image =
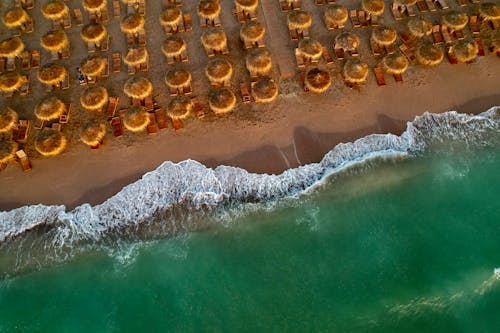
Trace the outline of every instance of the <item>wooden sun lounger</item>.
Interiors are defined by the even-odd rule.
[[[425,2],[429,10],[429,11],[433,12],[437,11],[437,9],[434,1],[432,0],[425,0]]]
[[[391,7],[391,10],[393,14],[395,20],[402,20],[403,16],[399,10],[399,8],[397,4],[393,3]]]
[[[468,5],[468,1],[466,0],[456,0],[458,5],[461,7],[464,7]]]
[[[438,25],[434,25],[432,30],[433,42],[435,45],[439,45],[443,43],[443,39],[442,35],[440,31],[440,26]]]
[[[34,7],[34,0],[26,0],[24,4],[24,8],[30,10],[28,9],[33,9]]]
[[[0,57],[0,74],[4,73],[6,70],[6,59],[2,57],[1,59]]]
[[[477,43],[478,47],[478,55],[481,56],[485,56],[485,52],[483,43],[480,37],[475,37],[474,40]]]
[[[250,94],[249,91],[247,83],[243,82],[239,85],[242,98],[242,102],[246,104],[247,103],[251,102]]]
[[[54,51],[50,51],[51,61],[55,61],[60,59],[60,56],[58,52]]]
[[[379,26],[380,25],[378,24],[383,22],[383,19],[378,16],[372,15],[371,16],[369,21],[369,25],[373,27]],[[343,26],[342,27],[343,29]]]
[[[31,68],[32,68],[36,69],[40,67],[40,61],[41,63],[40,55],[40,51],[36,50],[32,50],[31,53]]]
[[[295,56],[298,69],[299,68],[303,68],[305,67],[305,63],[303,58],[298,49],[299,48],[295,48]]]
[[[386,84],[385,80],[384,73],[383,69],[379,67],[375,67],[374,70],[375,75],[378,86],[385,86]]]
[[[158,109],[154,111],[156,122],[160,130],[164,129],[168,127],[168,124],[165,111],[164,109]]]
[[[469,24],[471,31],[473,34],[474,35],[479,35],[480,31],[479,25],[478,22],[478,16],[476,15],[471,15],[470,17]]]
[[[69,89],[70,85],[69,75],[66,75],[65,79],[63,81],[61,86],[62,90],[64,90]]]
[[[112,67],[113,65],[113,71],[114,73],[118,73],[121,72],[121,57],[120,53],[113,53],[112,57],[113,61]]]
[[[136,73],[136,67],[131,65],[129,65],[127,66],[128,70],[128,75],[135,75]]]
[[[58,123],[52,123],[51,127],[49,128],[56,131],[61,132],[62,128],[62,124]]]
[[[69,59],[70,57],[70,51],[69,47],[67,47],[63,49],[61,54],[61,58],[64,59]]]
[[[378,44],[370,37],[370,44],[373,56],[377,56],[381,54],[381,50]]]
[[[132,98],[132,105],[135,106],[141,106],[141,100],[137,98]]]
[[[118,0],[113,0],[113,17],[119,19],[121,14],[120,1]]]
[[[22,52],[21,58],[22,60],[22,65],[21,63],[22,70],[24,70],[26,71],[30,69],[31,61],[31,53],[28,51],[26,50]]]
[[[417,15],[416,14],[416,13],[414,5],[408,5],[407,7],[406,5],[406,9],[408,16],[412,17]]]
[[[329,65],[333,64],[334,61],[331,55],[326,46],[322,46],[322,51],[323,49],[322,55],[324,59],[328,66]]]
[[[445,45],[450,45],[454,42],[453,41],[450,35],[447,27],[443,26],[441,28],[441,33],[445,43],[447,44]]]
[[[403,79],[402,74],[393,74],[393,76],[396,82],[399,83],[403,82]]]
[[[289,29],[289,31],[290,37],[292,41],[297,41],[299,38],[298,34],[296,29]]]
[[[40,118],[36,118],[34,124],[34,126],[33,127],[37,130],[41,130],[44,126],[45,121],[44,123],[44,121],[39,119]]]
[[[311,38],[310,37],[310,33],[309,29],[306,29],[302,30],[301,34],[300,34],[302,38],[307,39]]]
[[[139,46],[143,46],[142,47],[146,46],[146,34],[144,30],[140,32],[139,31],[138,38],[138,42]]]
[[[140,64],[139,69],[142,72],[147,72],[149,69],[149,60],[146,60],[146,61]]]
[[[452,51],[452,49],[453,48],[449,47],[447,49],[447,56],[450,63],[451,64],[457,64],[458,62],[458,60]]]
[[[71,18],[68,14],[67,16],[63,18],[63,25],[64,29],[68,29],[72,27]]]
[[[184,24],[185,32],[189,32],[192,31],[192,24],[191,17],[189,13],[187,13],[183,15],[184,20]]]
[[[22,96],[26,96],[29,92],[30,81],[29,77],[25,76],[25,79],[19,90],[19,94]]]
[[[315,4],[318,6],[320,6],[324,5],[324,0],[315,0]]]
[[[24,150],[18,150],[16,153],[16,157],[20,165],[23,172],[27,172],[31,170],[32,168],[32,166],[30,161]]]
[[[180,119],[176,118],[171,118],[172,123],[174,130],[178,131],[179,130],[183,129],[184,126],[182,121]]]
[[[26,23],[26,27],[24,31],[26,33],[30,33],[34,32],[34,24],[32,19],[31,19]]]
[[[198,118],[202,118],[205,116],[205,112],[197,97],[193,97],[192,96],[191,101],[195,114]]]
[[[95,43],[91,42],[88,42],[87,45],[87,49],[89,53],[94,53],[96,51],[96,47]]]
[[[350,10],[350,17],[352,25],[354,28],[361,27],[361,24],[358,18],[357,12],[354,8],[353,10]]]
[[[299,80],[303,87],[304,92],[309,92],[309,88],[307,88],[307,87],[304,82],[305,82],[305,72],[303,71],[302,70],[299,74]]]
[[[344,50],[340,48],[335,48],[337,49],[334,49],[335,54],[337,59],[339,60],[343,60],[344,58]]]
[[[459,30],[455,30],[453,33],[453,37],[454,37],[459,40],[464,39],[464,36],[463,31]]]
[[[20,143],[26,143],[28,138],[29,126],[30,123],[29,120],[19,120],[18,129],[16,136],[16,141]]]
[[[366,14],[364,10],[360,10],[358,13],[358,19],[361,25],[361,27],[367,27],[368,25],[367,19],[366,18]]]
[[[152,111],[154,109],[154,105],[152,96],[150,95],[144,99],[144,104],[146,111]]]
[[[127,15],[134,14],[135,12],[135,10],[132,4],[130,3],[128,3],[127,6]]]
[[[407,45],[403,44],[399,46],[400,51],[403,53],[408,60],[410,62],[414,62],[416,59],[413,49],[410,49]]]
[[[290,10],[290,8],[289,4],[285,1],[280,1],[280,8],[282,12],[288,12],[286,11]]]
[[[101,11],[101,15],[100,19],[103,24],[107,24],[108,23],[110,19],[109,18],[109,14],[106,6],[104,9],[104,10]]]
[[[138,8],[138,12],[140,16],[145,16],[146,10],[145,4],[144,2],[140,2]]]
[[[444,10],[448,9],[449,7],[446,1],[444,0],[436,0],[440,8]]]
[[[121,118],[117,116],[114,116],[110,121],[110,125],[111,125],[113,129],[113,133],[115,137],[121,137],[123,134],[123,126]]]
[[[149,113],[149,123],[147,127],[147,133],[151,135],[152,134],[156,134],[158,130],[156,126],[155,119],[155,114],[153,113]]]
[[[418,8],[419,11],[423,13],[424,12],[426,12],[430,9],[428,9],[426,4],[424,0],[417,0],[416,4]]]
[[[73,16],[75,20],[75,24],[78,26],[84,25],[83,24],[83,16],[81,10],[79,8],[75,8],[73,11]]]
[[[396,51],[394,42],[393,44],[386,45],[384,48],[387,54],[391,54],[395,52]]]
[[[15,58],[7,58],[6,66],[6,70],[9,71],[14,71],[16,69]]]
[[[105,78],[104,79],[108,78],[110,74],[109,61],[106,57],[106,64],[104,69],[102,73],[101,74],[101,78]]]
[[[109,119],[109,117],[114,117],[119,103],[119,97],[110,96],[108,100],[108,103],[106,111],[106,115]]]
[[[63,113],[59,118],[59,122],[60,124],[64,124],[68,123],[68,122],[70,118],[72,108],[72,104],[70,103],[65,103],[66,107],[65,111]]]

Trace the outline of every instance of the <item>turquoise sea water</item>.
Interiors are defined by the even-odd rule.
[[[3,277],[0,281],[0,332],[373,332],[500,332],[500,279],[494,278],[493,269],[500,266],[500,147],[469,148],[441,143],[420,156],[404,160],[376,160],[336,175],[299,198],[283,200],[273,208],[258,206],[221,226],[172,238],[124,246],[110,254],[108,250],[88,252],[60,264],[48,265],[37,270]]]

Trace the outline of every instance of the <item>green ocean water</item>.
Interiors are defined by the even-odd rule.
[[[445,143],[425,155],[406,160],[369,163],[334,177],[298,199],[283,202],[273,209],[257,209],[221,227],[148,243],[134,244],[111,255],[104,251],[83,254],[68,262],[0,280],[0,332],[500,332],[500,279],[494,278],[493,269],[500,266],[500,147],[490,147],[448,151]]]

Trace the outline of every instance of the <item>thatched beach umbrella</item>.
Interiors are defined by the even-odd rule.
[[[347,51],[352,51],[356,50],[359,45],[360,41],[358,36],[356,34],[349,32],[344,32],[340,34],[335,38],[335,48],[338,49],[338,48],[343,49]]]
[[[57,0],[48,3],[43,6],[42,7],[42,13],[46,18],[54,21],[61,20],[69,15],[69,10],[65,3],[61,1]]]
[[[61,65],[54,63],[50,63],[41,67],[38,73],[38,77],[39,81],[45,84],[50,85],[59,85],[66,77],[68,73],[65,67]]]
[[[236,104],[236,97],[234,93],[230,89],[226,88],[218,88],[220,89],[212,90],[209,94],[209,106],[212,111],[217,114],[223,114],[232,111]]]
[[[92,13],[99,13],[104,10],[106,9],[107,1],[108,0],[83,0],[83,8],[89,12]]]
[[[200,0],[199,4],[198,5],[198,15],[203,19],[215,20],[219,15],[221,10],[221,8],[218,0]]]
[[[478,53],[478,45],[474,40],[464,39],[459,41],[454,45],[452,47],[452,51],[459,62],[468,62],[474,60]]]
[[[38,152],[44,156],[49,157],[58,155],[63,152],[67,144],[67,140],[63,133],[59,131],[49,129],[41,131],[35,142],[35,148]]]
[[[373,28],[371,37],[376,43],[383,46],[390,45],[394,43],[397,37],[397,32],[393,29],[385,27],[378,27],[374,29]]]
[[[35,108],[34,112],[36,117],[41,120],[45,121],[49,121],[57,119],[64,113],[66,109],[66,105],[58,98],[54,96],[49,96],[40,102]]]
[[[323,52],[322,46],[321,43],[315,40],[311,39],[302,39],[298,44],[298,49],[300,54],[305,58],[313,61],[317,60],[322,56]]]
[[[451,31],[460,30],[462,30],[466,26],[468,22],[468,18],[467,14],[455,11],[449,11],[449,12],[445,14],[441,17],[442,21],[442,25],[443,24],[449,27]]]
[[[18,114],[12,109],[8,107],[4,106],[0,111],[0,133],[10,132],[14,127],[15,129],[18,119]]]
[[[13,159],[18,149],[18,144],[14,141],[11,139],[2,139],[4,140],[0,140],[0,164],[2,164],[7,163]]]
[[[287,22],[289,29],[296,29],[300,31],[307,29],[311,26],[312,22],[312,17],[310,13],[310,12],[299,10],[289,11],[287,18]]]
[[[368,65],[362,62],[358,59],[350,59],[346,61],[346,62],[343,68],[343,75],[345,80],[350,83],[356,84],[365,82],[368,74]]]
[[[126,55],[123,59],[126,64],[130,66],[138,66],[146,62],[148,58],[148,53],[146,48],[142,47],[143,48],[133,48],[129,49]]]
[[[257,49],[253,49],[247,53],[246,60],[246,66],[248,70],[251,74],[260,75],[267,75],[272,68],[272,60],[269,52],[267,49],[259,48]]]
[[[274,80],[267,78],[261,78],[255,82],[252,86],[251,93],[256,102],[261,103],[267,103],[271,102],[277,98],[279,92],[278,87]]]
[[[311,68],[306,72],[304,81],[304,85],[312,92],[317,93],[321,93],[325,91],[330,87],[332,80],[331,74],[327,71],[319,68]]]
[[[153,87],[151,82],[147,78],[141,77],[132,77],[125,82],[124,89],[124,93],[128,96],[132,98],[144,99],[152,93]]]
[[[129,34],[135,34],[142,30],[144,26],[145,20],[144,22],[144,17],[138,14],[131,14],[124,17],[120,24],[121,31],[124,33]]]
[[[149,114],[143,106],[133,106],[128,109],[123,118],[123,123],[126,128],[127,129],[133,132],[139,132],[144,130],[149,124],[150,119],[149,118]]]
[[[256,42],[263,38],[265,33],[265,29],[263,25],[258,21],[251,21],[251,20],[246,22],[241,26],[240,33],[240,37],[242,41],[252,43]]]
[[[177,68],[179,69],[174,69],[169,71],[166,75],[165,78],[165,82],[168,87],[174,89],[180,89],[189,86],[191,82],[192,78],[192,76],[190,72],[181,68]]]
[[[85,89],[81,95],[80,100],[81,104],[85,109],[93,111],[101,111],[104,106],[108,101],[108,93],[105,87],[98,86],[92,86]]]
[[[29,22],[30,22],[31,19],[27,12],[21,7],[14,7],[14,8],[8,11],[3,15],[2,20],[4,24],[7,28],[13,29],[20,28],[24,30],[25,24]]]
[[[432,33],[432,23],[428,20],[422,17],[413,17],[408,21],[407,25],[410,32],[413,36],[418,37],[423,37]]]
[[[226,47],[227,43],[227,38],[225,32],[221,29],[209,29],[205,31],[201,37],[201,41],[203,45],[207,50],[211,50],[220,51]]]
[[[398,6],[410,6],[415,5],[417,0],[394,0],[394,4],[396,4]]]
[[[235,0],[235,5],[244,11],[249,13],[254,12],[257,10],[258,4],[258,0]]]
[[[167,113],[170,118],[175,119],[185,119],[189,117],[192,111],[192,104],[190,98],[183,96],[177,96],[172,99],[168,104],[167,109]]]
[[[437,65],[442,62],[443,58],[444,58],[444,54],[440,47],[434,45],[429,43],[426,43],[419,46],[416,51],[416,57],[419,63],[423,65],[429,66],[433,66]]]
[[[164,42],[162,46],[162,51],[166,57],[175,57],[180,55],[186,50],[187,46],[187,44],[185,40],[180,37],[176,35],[175,36],[171,36],[167,38]]]
[[[384,1],[382,0],[362,0],[361,6],[364,11],[371,15],[378,16],[382,15],[384,11],[385,6],[384,5]]]
[[[216,58],[209,61],[205,70],[205,73],[210,82],[214,84],[220,84],[230,80],[233,73],[233,68],[230,62],[224,58]]]
[[[88,77],[96,77],[100,75],[105,70],[107,63],[107,59],[104,58],[100,56],[91,56],[84,60],[81,65],[80,69],[83,74]]]
[[[323,17],[324,21],[327,26],[337,26],[342,25],[347,21],[348,17],[348,13],[346,7],[338,4],[334,4],[329,6],[328,6],[324,13]]]
[[[80,141],[87,145],[91,147],[97,147],[102,143],[107,131],[105,123],[100,122],[91,123],[84,127],[80,135]]]
[[[40,42],[41,46],[47,50],[50,51],[60,52],[64,49],[69,46],[69,40],[67,35],[64,31],[60,30],[55,30],[49,32],[40,38]]]
[[[181,21],[183,15],[181,10],[178,6],[174,5],[168,5],[162,12],[160,15],[160,24],[163,26],[168,26],[174,28],[175,30]]]
[[[107,31],[103,24],[96,23],[92,23],[83,27],[81,32],[81,36],[83,40],[87,43],[94,43],[98,46],[103,39],[107,36]]]
[[[20,37],[11,37],[0,42],[0,57],[11,58],[18,57],[24,50],[24,45]]]
[[[493,31],[490,42],[491,42],[491,46],[493,50],[493,52],[500,52],[500,29],[497,29]]]
[[[389,54],[385,56],[382,60],[382,64],[388,74],[401,74],[405,72],[407,70],[409,63],[406,57],[401,54],[402,53],[396,52],[398,53]]]
[[[0,75],[0,90],[6,92],[13,92],[20,89],[20,88],[25,81],[26,77],[21,75],[18,73],[14,71],[9,71]]]
[[[499,20],[500,18],[500,7],[497,5],[493,3],[489,2],[485,2],[480,5],[479,10],[480,16],[485,20]]]

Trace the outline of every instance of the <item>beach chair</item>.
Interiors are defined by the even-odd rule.
[[[367,27],[368,25],[367,18],[366,20],[366,15],[365,11],[361,10],[358,13],[358,19],[361,25],[361,27]]]
[[[354,9],[352,10],[350,10],[350,17],[353,28],[361,27],[361,24],[358,18],[358,15],[356,10]]]
[[[393,14],[395,20],[402,20],[403,17],[401,13],[397,4],[393,3],[391,7],[391,10]]]
[[[183,15],[184,21],[184,26],[185,32],[191,32],[192,30],[192,24],[191,17],[189,13],[187,13]]]
[[[437,10],[434,0],[425,0],[426,5],[430,12],[435,12]]]
[[[134,14],[135,12],[135,10],[133,4],[129,3],[127,3],[127,15]]]
[[[31,162],[30,161],[24,150],[20,149],[22,150],[18,150],[15,155],[20,165],[23,172],[27,172],[31,170],[32,168]]]
[[[110,37],[109,36],[105,38],[102,42],[100,46],[100,50],[104,52],[106,52],[110,49],[109,48]]]
[[[41,130],[44,126],[45,122],[42,120],[38,118],[36,118],[34,124],[34,129],[39,130]]]
[[[334,61],[331,55],[326,46],[322,46],[323,54],[322,54],[324,59],[328,66],[329,65],[333,64]]]
[[[59,117],[59,121],[57,121],[61,124],[65,124],[69,121],[72,108],[72,104],[70,103],[65,103],[66,108],[62,115]]]
[[[416,16],[416,13],[414,5],[410,5],[406,6],[406,9],[408,16],[412,17]]]
[[[290,4],[289,6],[288,2],[284,1],[280,1],[280,8],[282,12],[288,12],[286,11],[290,10]]]
[[[168,127],[168,124],[166,116],[165,110],[160,108],[161,109],[156,109],[154,112],[155,118],[157,125],[160,130],[164,129]]]
[[[149,123],[147,127],[147,133],[151,135],[154,134],[156,134],[158,130],[155,122],[155,114],[153,113],[149,113]]]
[[[52,123],[51,127],[49,128],[56,131],[61,132],[62,128],[62,124],[58,123]]]
[[[334,51],[337,59],[339,60],[343,60],[344,58],[344,50],[340,48],[335,48]]]
[[[384,21],[379,16],[371,15],[370,18],[369,22],[370,26],[375,27],[379,26],[380,22]],[[342,28],[344,27],[342,26],[341,26]]]
[[[310,33],[309,29],[305,29],[303,30],[302,30],[301,34],[300,34],[303,39],[309,39],[310,37]]]
[[[146,9],[144,1],[141,1],[140,3],[139,1],[138,12],[140,16],[145,16]]]
[[[436,0],[440,8],[444,10],[448,9],[449,7],[446,1],[444,0]]]
[[[221,27],[221,21],[219,16],[217,16],[213,21],[214,28],[215,27]]]
[[[203,118],[205,115],[205,111],[201,104],[200,103],[197,97],[192,97],[191,100],[192,105],[195,115],[199,118]]]
[[[150,95],[146,97],[144,101],[144,104],[146,111],[152,111],[154,109],[154,105],[152,96]]]
[[[146,46],[146,35],[145,30],[143,30],[139,32],[138,37],[138,42],[139,46],[144,47]]]
[[[114,18],[119,19],[121,14],[120,1],[118,0],[113,0],[113,16]]]
[[[114,117],[119,103],[119,97],[110,96],[108,100],[108,103],[106,111],[106,115],[108,118],[113,117]]]
[[[91,42],[89,42],[88,41],[87,46],[88,53],[94,53],[96,51],[96,47],[95,43]]]
[[[141,100],[138,98],[132,98],[132,105],[135,106],[141,106]]]
[[[309,92],[309,88],[305,85],[305,73],[306,72],[302,71],[300,72],[299,73],[299,80],[303,88],[303,91],[307,93]]]
[[[377,56],[381,54],[381,50],[378,44],[370,37],[370,45],[372,52],[373,55],[376,56]]]
[[[393,76],[396,82],[399,83],[403,82],[403,79],[402,74],[393,74]]]
[[[428,9],[426,4],[424,0],[417,0],[416,4],[418,8],[419,11],[423,13],[429,11],[429,9]]]
[[[482,41],[480,37],[475,37],[474,40],[477,43],[478,47],[478,55],[481,56],[485,56],[484,46]]]
[[[19,120],[18,126],[18,130],[16,135],[15,140],[16,141],[20,143],[26,143],[28,138],[29,126],[30,123],[29,120]]]
[[[61,86],[62,90],[65,90],[70,88],[70,84],[69,75],[66,75],[64,80],[63,81]]]
[[[463,7],[467,6],[467,0],[456,0],[458,5],[461,7]]]
[[[19,90],[19,94],[22,96],[26,96],[29,92],[30,81],[29,77],[25,76],[25,79]]]
[[[448,59],[450,63],[451,64],[457,64],[458,62],[458,60],[454,54],[451,47],[447,47],[447,51],[446,51]]]
[[[67,29],[71,28],[72,24],[70,15],[65,15],[67,16],[63,17],[63,28],[66,29]]]
[[[31,19],[27,21],[26,26],[24,32],[26,33],[30,33],[34,32],[34,24],[32,19]]]
[[[6,66],[6,70],[9,71],[14,71],[16,69],[15,58],[7,58]]]
[[[183,129],[184,126],[182,121],[180,120],[182,119],[175,118],[171,118],[172,124],[175,131],[177,131]]]
[[[61,58],[64,59],[69,59],[70,57],[70,50],[69,46],[68,46],[64,48],[61,53]]]
[[[106,59],[106,64],[104,69],[102,73],[101,72],[101,76],[103,79],[107,79],[109,77],[110,73],[109,65],[109,61],[110,60]]]
[[[305,68],[305,63],[303,58],[298,48],[295,48],[295,56],[298,69],[299,68]]]
[[[246,104],[247,103],[251,102],[251,99],[247,83],[243,82],[239,85],[242,98],[242,102]]]
[[[73,16],[75,20],[75,24],[78,26],[84,25],[83,24],[83,16],[81,10],[79,8],[75,8],[73,11]]]
[[[4,73],[6,70],[6,59],[2,57],[0,57],[0,74]]]
[[[127,66],[128,70],[128,75],[135,75],[136,73],[136,67],[132,65],[129,65]]]
[[[296,29],[289,29],[290,37],[292,41],[298,41],[299,37]]]
[[[109,14],[107,8],[105,7],[101,12],[101,14],[100,19],[103,24],[104,24],[108,23],[110,19],[109,18]]]
[[[318,6],[320,6],[324,5],[324,4],[323,0],[315,0],[315,4]]]
[[[408,61],[413,63],[416,59],[416,57],[413,50],[409,48],[406,44],[403,44],[399,46],[399,48],[401,52],[408,60]]]
[[[58,52],[54,51],[50,51],[51,61],[55,61],[60,59],[60,56]]]
[[[479,35],[480,31],[479,25],[478,22],[478,16],[476,15],[471,15],[470,17],[469,24],[471,31],[473,34],[474,35]]]
[[[441,33],[443,38],[446,45],[450,45],[454,42],[453,41],[450,35],[447,27],[443,25],[442,27],[441,25]]]
[[[434,25],[432,30],[433,42],[435,45],[439,45],[443,43],[443,39],[442,35],[440,31],[440,26],[438,25]]]
[[[40,56],[40,52],[37,50],[32,50],[31,53],[31,68],[36,69],[40,67],[40,60],[41,62]]]
[[[384,48],[387,54],[391,54],[395,52],[396,51],[394,42],[393,44],[385,45]]]
[[[386,84],[385,80],[384,73],[383,69],[379,67],[377,67],[373,69],[375,74],[376,79],[378,86],[385,86]]]
[[[26,50],[22,52],[21,57],[21,63],[22,70],[26,71],[30,69],[31,61],[31,53],[28,51]]]
[[[113,129],[113,135],[116,137],[121,137],[123,134],[123,126],[121,118],[117,116],[115,116],[110,120],[110,124]]]

